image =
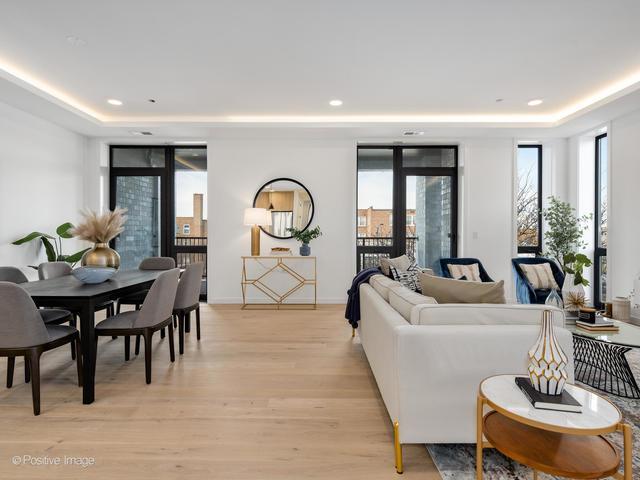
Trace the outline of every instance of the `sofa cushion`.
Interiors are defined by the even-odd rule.
[[[424,304],[437,304],[437,302],[431,297],[424,296],[401,285],[395,285],[390,287],[388,292],[389,296],[389,304],[408,321],[410,321],[412,310],[414,306]]]
[[[553,275],[551,267],[548,263],[542,263],[540,264],[521,264],[519,265],[528,280],[534,289],[560,289]]]
[[[403,256],[392,258],[381,258],[380,262],[380,266],[383,273],[388,276],[391,276],[390,266],[394,266],[398,271],[403,272],[407,271],[411,263],[410,258],[406,255],[401,255]]]
[[[370,276],[369,283],[380,296],[387,302],[389,302],[389,288],[392,286],[400,286],[399,283],[383,275],[378,274],[371,277]]]
[[[432,305],[425,304],[414,307],[409,322],[415,325],[540,325],[544,310],[552,310],[554,326],[562,328],[565,324],[564,312],[558,308],[545,305],[525,304],[506,304],[502,305],[492,304],[462,304]]]
[[[481,282],[479,267],[479,263],[473,263],[468,265],[456,264],[448,264],[447,266],[450,274],[452,278],[457,279],[461,279],[461,277],[466,277],[467,280]]]
[[[494,282],[478,282],[452,279],[422,274],[419,276],[422,294],[427,296],[434,297],[439,304],[456,303],[472,303],[476,304],[480,303],[505,304],[504,281]]]

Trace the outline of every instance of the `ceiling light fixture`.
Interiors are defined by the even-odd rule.
[[[330,100],[329,104],[334,107],[342,106],[343,102],[342,100],[336,99],[332,99],[334,100]]]
[[[537,106],[542,104],[543,102],[543,100],[541,99],[532,99],[526,104],[529,106]]]
[[[108,103],[111,105],[116,106],[120,106],[124,103],[123,102],[117,99],[108,99],[107,102]]]
[[[130,133],[135,136],[152,136],[153,134],[152,132],[146,131],[131,131]]]

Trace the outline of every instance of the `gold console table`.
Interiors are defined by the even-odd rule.
[[[317,305],[317,265],[315,256],[301,256],[284,255],[280,256],[242,256],[242,279],[241,283],[243,302],[241,308],[275,306],[278,310],[282,307],[310,307],[315,309]],[[287,302],[286,300],[306,286],[311,286],[313,290],[313,302],[303,303]],[[275,273],[285,273],[287,278],[293,280],[293,286],[288,285],[286,291],[281,293],[270,281]],[[272,303],[257,303],[249,302],[247,294],[250,287],[254,287],[270,299]],[[299,265],[297,271],[295,263],[302,262],[310,262],[310,275],[300,271]],[[247,270],[249,262],[256,262],[261,271],[254,275]]]

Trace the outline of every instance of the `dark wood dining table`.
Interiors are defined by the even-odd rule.
[[[55,307],[66,308],[79,313],[81,343],[83,366],[83,404],[93,403],[95,396],[95,337],[94,333],[95,313],[95,306],[128,295],[138,293],[148,289],[162,272],[155,270],[135,270],[119,271],[108,281],[98,284],[84,284],[71,275],[46,280],[42,280],[21,284],[39,307]]]

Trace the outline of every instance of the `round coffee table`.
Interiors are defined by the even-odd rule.
[[[538,471],[567,478],[601,478],[612,476],[626,480],[632,480],[631,426],[624,424],[619,410],[607,399],[574,385],[567,385],[566,389],[582,406],[582,413],[561,412],[534,408],[514,382],[517,375],[498,375],[486,379],[480,384],[477,406],[477,462],[476,475],[478,480],[483,478],[483,448],[495,448],[508,457],[533,469],[535,479]],[[610,442],[601,435],[619,431],[624,436],[624,473],[617,473],[620,466],[620,454]],[[485,415],[485,407],[491,410]]]

